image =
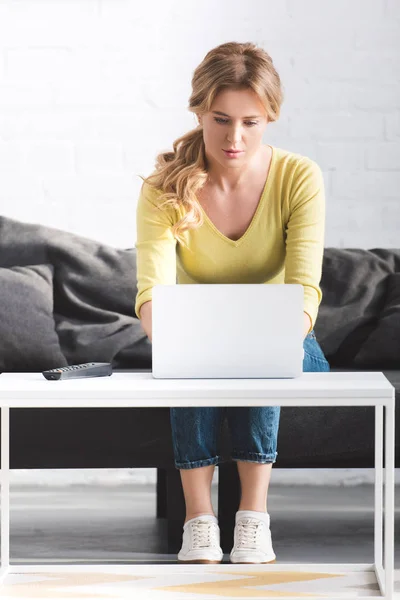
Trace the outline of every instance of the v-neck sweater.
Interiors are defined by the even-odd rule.
[[[200,205],[204,220],[201,226],[185,231],[183,235],[186,246],[176,241],[172,234],[172,226],[184,216],[185,208],[158,207],[160,191],[143,182],[136,209],[137,291],[134,311],[139,318],[140,305],[152,299],[152,287],[157,284],[234,283],[261,283],[268,284],[291,283],[302,284],[304,291],[304,311],[310,316],[312,324],[310,330],[314,327],[322,297],[320,285],[323,258],[325,226],[325,197],[323,176],[320,167],[310,158],[272,146],[272,157],[267,177],[258,205],[248,228],[238,240],[231,239],[218,230]]]

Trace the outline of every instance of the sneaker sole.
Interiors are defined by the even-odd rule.
[[[204,559],[186,560],[182,560],[178,559],[179,564],[180,563],[191,564],[218,564],[222,562],[222,558],[221,560],[210,560]]]
[[[276,559],[275,559],[271,561],[259,562],[255,563],[251,562],[233,562],[231,561],[232,564],[269,564],[276,563]]]

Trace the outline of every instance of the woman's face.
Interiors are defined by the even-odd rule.
[[[262,137],[268,121],[263,106],[256,93],[248,89],[241,90],[225,90],[219,93],[212,105],[210,111],[199,117],[199,121],[203,128],[203,133],[206,155],[209,160],[219,162],[224,168],[242,166],[258,153],[262,144]],[[223,151],[234,149],[241,151],[235,155],[230,155]]]

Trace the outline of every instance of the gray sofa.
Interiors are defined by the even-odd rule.
[[[0,217],[0,372],[35,372],[54,367],[90,361],[110,361],[115,371],[122,370],[145,371],[151,369],[151,346],[133,310],[136,293],[136,253],[134,248],[116,249],[96,241],[53,228]],[[11,409],[11,468],[98,468],[157,467],[157,516],[167,519],[168,552],[179,550],[184,513],[184,505],[179,473],[174,467],[168,409]],[[333,370],[382,370],[396,389],[396,404],[400,399],[400,249],[349,249],[325,248],[321,285],[323,297],[314,331]],[[370,407],[287,407],[282,409],[279,434],[277,468],[309,468],[374,467],[374,409]],[[235,464],[229,461],[230,441],[226,423],[221,440],[222,462],[219,466],[219,515],[223,551],[230,551],[233,520],[239,497],[239,485]],[[400,446],[396,438],[396,466],[400,466]]]

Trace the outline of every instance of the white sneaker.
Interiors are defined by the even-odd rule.
[[[230,559],[232,563],[261,563],[263,564],[275,562],[276,556],[273,550],[270,528],[270,517],[268,513],[262,513],[254,511],[238,511],[236,514],[234,536],[234,546],[230,554]]]
[[[220,544],[220,532],[217,519],[214,515],[206,514],[195,518],[191,519],[185,523],[183,530],[183,538],[182,547],[178,555],[178,561],[182,562],[199,563],[205,564],[210,563],[220,563],[223,557],[223,553]]]

